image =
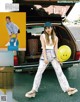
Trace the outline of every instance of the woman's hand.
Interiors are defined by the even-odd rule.
[[[56,59],[61,65],[62,63],[57,57]]]
[[[45,64],[48,64],[49,63],[47,59],[44,59]]]

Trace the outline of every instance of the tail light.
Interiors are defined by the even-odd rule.
[[[76,54],[75,58],[76,60],[80,60],[80,51],[77,51]]]
[[[17,66],[18,64],[18,57],[16,56],[14,56],[14,66]]]

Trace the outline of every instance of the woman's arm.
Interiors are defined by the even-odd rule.
[[[54,48],[56,56],[57,58],[57,54],[58,46],[58,38],[59,37],[55,36],[55,44]]]
[[[42,53],[43,53],[45,63],[49,63],[48,62],[46,54],[46,48],[45,41],[43,37],[43,35],[41,35],[40,38],[41,43],[43,51]]]

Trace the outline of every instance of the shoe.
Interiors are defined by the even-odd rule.
[[[31,98],[36,96],[36,92],[35,92],[32,90],[28,92],[24,95],[26,96],[24,97]]]
[[[14,42],[14,46],[16,46],[16,42]]]
[[[4,46],[10,46],[10,42],[9,42]]]
[[[78,91],[79,90],[75,89],[71,91],[68,91],[68,94],[69,96],[74,94],[78,92]]]

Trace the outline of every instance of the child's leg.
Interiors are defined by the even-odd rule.
[[[18,34],[15,34],[16,38],[15,36],[16,40],[17,42]]]
[[[38,92],[38,89],[40,85],[43,72],[44,72],[48,64],[45,64],[44,60],[40,60],[39,66],[36,74],[34,80],[33,86],[32,90],[36,90],[34,91]]]
[[[53,66],[57,76],[59,82],[61,87],[64,92],[67,92],[70,87],[68,82],[65,76],[59,63],[56,59],[54,59],[51,61],[52,65]]]
[[[14,46],[16,46],[16,45],[18,34],[15,34],[16,38],[15,36],[16,39],[14,43]]]
[[[10,36],[9,34],[9,40],[7,44],[4,46],[10,46],[10,41],[12,37],[12,33]]]
[[[13,34],[9,35],[9,43],[11,39]]]

